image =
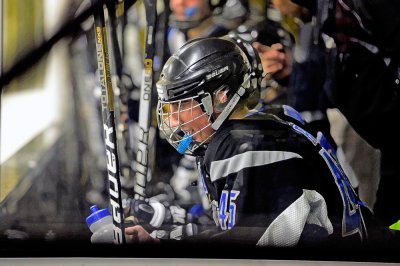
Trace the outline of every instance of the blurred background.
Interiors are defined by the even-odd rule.
[[[32,59],[25,60],[24,64],[33,65],[20,75],[13,76],[9,83],[2,87],[1,100],[1,119],[0,160],[1,164],[0,189],[0,239],[79,239],[90,241],[90,232],[84,219],[90,214],[89,207],[95,204],[102,208],[108,207],[107,166],[105,155],[100,105],[100,88],[98,78],[93,16],[89,17],[79,24],[71,24],[69,32],[63,32],[62,37],[52,46],[43,47],[66,23],[73,21],[82,11],[90,7],[90,1],[71,1],[1,0],[0,20],[1,32],[0,38],[1,68],[2,73],[11,69],[16,62],[35,49],[44,52],[40,60]],[[143,4],[138,2],[136,6],[129,9],[130,26],[124,27],[136,41],[130,45],[136,57],[132,56],[132,60],[137,66],[140,80],[142,53],[141,45],[145,28]],[[115,73],[115,62],[111,62],[113,73]]]
[[[82,126],[85,118],[83,104],[87,101],[94,105],[95,99],[94,88],[88,88],[84,83],[88,76],[87,59],[88,53],[87,46],[82,52],[82,62],[76,62],[80,56],[72,52],[73,47],[79,45],[83,31],[76,36],[68,36],[59,42],[35,64],[23,74],[12,79],[8,85],[2,88],[1,101],[1,120],[0,159],[1,165],[0,188],[0,238],[15,239],[26,239],[30,238],[51,239],[67,237],[78,237],[84,239],[89,237],[89,232],[84,222],[90,202],[85,199],[85,193],[91,186],[92,171],[96,166],[85,166],[84,162],[89,155],[87,141],[83,136],[87,129]],[[56,32],[62,23],[72,18],[79,7],[81,1],[45,1],[25,0],[11,1],[1,1],[0,19],[1,33],[0,37],[1,69],[2,73],[10,69],[17,60],[33,49],[41,45]],[[82,90],[91,90],[92,94],[81,99],[78,94],[83,95]]]
[[[108,208],[108,193],[107,166],[102,125],[101,106],[101,93],[97,64],[93,16],[88,16],[77,24],[72,22],[81,14],[90,8],[90,0],[0,0],[0,74],[9,73],[17,61],[22,62],[23,70],[14,72],[1,88],[0,115],[0,240],[40,239],[49,241],[71,239],[89,243],[91,234],[85,220],[90,213],[89,207],[96,204],[101,208]],[[115,96],[114,101],[121,175],[122,194],[124,201],[133,195],[134,178],[138,131],[138,117],[141,76],[143,61],[146,24],[143,1],[116,1],[111,1],[113,8],[104,9],[107,24],[111,73]],[[187,209],[199,200],[191,183],[196,181],[193,162],[179,156],[158,134],[154,114],[149,141],[148,195],[157,196],[162,200],[174,202]],[[266,0],[227,0],[215,8],[217,15],[213,16],[213,23],[224,26],[228,31],[236,30],[252,40],[263,39],[267,45],[279,41],[289,47],[294,40],[286,29],[279,26],[283,16]],[[174,21],[170,19],[169,0],[157,0],[157,25],[153,71],[156,82],[165,59],[174,51],[173,47],[165,48],[171,40],[178,42],[178,37],[171,37],[169,27]],[[369,180],[367,186],[362,186],[364,198],[371,206],[374,202],[379,173],[371,173],[370,169],[380,169],[375,164],[379,159],[375,158],[368,168],[361,164],[354,169],[350,162],[355,155],[350,153],[342,163],[356,188],[365,180]],[[349,137],[345,130],[351,130],[342,115],[337,110],[331,109],[328,114],[332,125],[332,134],[339,147]],[[283,91],[271,80],[263,94],[267,99],[272,92]],[[368,177],[362,180],[360,170],[365,170]],[[354,143],[359,143],[360,138],[352,133],[354,137]],[[33,51],[31,57],[26,60],[26,55]],[[60,31],[64,25],[69,25],[66,30]],[[372,147],[367,150],[369,159]],[[344,150],[353,151],[352,146]]]

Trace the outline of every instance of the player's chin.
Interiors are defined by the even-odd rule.
[[[201,142],[201,138],[199,137],[195,137],[193,138],[195,142]]]
[[[201,133],[199,134],[197,134],[193,136],[194,141],[201,143],[204,139]]]

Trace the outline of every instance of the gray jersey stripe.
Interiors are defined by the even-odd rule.
[[[265,165],[277,162],[294,158],[302,158],[299,154],[291,152],[279,151],[247,151],[247,152],[233,156],[233,157],[222,160],[215,161],[211,163],[210,176],[211,174],[211,181],[213,182],[232,173],[236,173],[245,168]]]

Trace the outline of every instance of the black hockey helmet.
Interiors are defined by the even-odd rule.
[[[234,41],[239,46],[246,56],[251,66],[251,71],[254,72],[254,75],[259,78],[262,79],[263,71],[261,59],[259,56],[258,51],[251,45],[252,39],[248,40],[245,38],[240,34],[236,32],[233,31],[228,34],[228,37]],[[261,83],[261,79],[257,82]]]
[[[221,85],[227,85],[233,93],[238,90],[251,73],[252,68],[246,55],[234,41],[225,36],[218,38],[215,37],[195,39],[186,43],[174,54],[168,59],[161,73],[157,86],[159,98],[164,101],[171,101],[178,100],[198,95],[218,89]],[[256,88],[256,83],[251,86],[246,86],[246,92],[250,92]]]
[[[161,73],[160,78],[156,85],[159,99],[157,115],[159,129],[165,135],[167,140],[181,153],[189,150],[190,154],[205,143],[194,143],[191,138],[200,132],[185,132],[178,126],[172,126],[170,119],[172,114],[168,109],[169,104],[178,104],[180,107],[182,102],[195,100],[200,105],[204,112],[209,118],[209,127],[217,130],[233,111],[240,100],[249,97],[259,86],[259,78],[249,62],[249,58],[236,42],[228,36],[218,38],[214,37],[195,39],[186,43],[168,59]],[[214,93],[221,89],[227,93],[228,101],[222,104],[215,104],[213,97]],[[218,115],[214,116],[216,108],[218,108]]]

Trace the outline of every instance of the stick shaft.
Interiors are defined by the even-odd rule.
[[[138,148],[136,160],[135,185],[134,190],[136,199],[144,199],[147,179],[148,165],[148,156],[149,148],[148,150],[149,132],[152,118],[151,115],[151,101],[152,97],[153,75],[154,40],[155,38],[156,10],[156,0],[144,0],[146,15],[146,20],[147,24],[144,62],[144,66],[142,74],[142,78],[139,111],[139,116],[138,123],[140,130],[138,138]]]
[[[107,33],[105,23],[103,6],[95,10],[95,27],[96,49],[101,88],[101,101],[102,117],[104,133],[107,162],[107,167],[109,187],[109,196],[112,213],[114,228],[114,244],[122,244],[126,243],[124,231],[124,227],[123,210],[121,194],[120,172],[116,137],[115,117],[114,116],[113,91],[111,79],[107,40]],[[92,0],[92,4],[97,1]]]

